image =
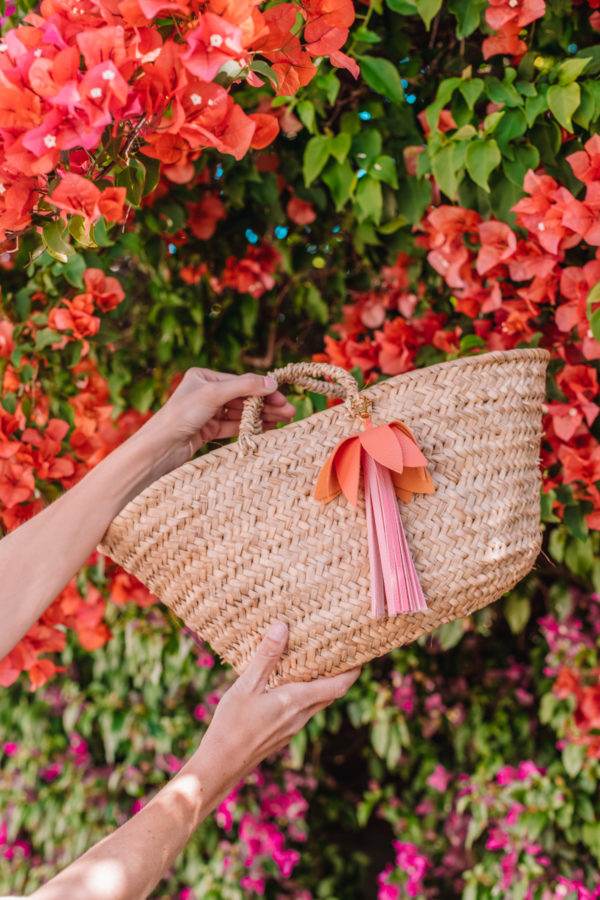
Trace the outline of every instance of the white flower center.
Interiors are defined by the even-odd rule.
[[[202,98],[196,93],[195,93],[190,96],[191,103],[195,106],[201,105],[202,101]]]
[[[46,147],[50,149],[56,147],[56,137],[48,133],[44,138],[43,142]]]
[[[518,0],[509,0],[508,4],[511,8],[515,8],[518,4]]]
[[[1,183],[0,184],[0,195],[4,194],[6,190],[5,186]]]
[[[538,225],[538,230],[542,232],[545,231],[545,226],[543,222],[540,222]]]
[[[219,48],[223,43],[223,37],[218,34],[213,34],[210,38],[210,42],[211,46]]]
[[[38,48],[34,51],[34,57],[38,58],[41,57],[42,53],[42,49]]]
[[[106,81],[111,81],[115,78],[115,74],[111,69],[107,69],[102,72],[102,79]]]
[[[102,97],[102,89],[99,87],[95,87],[90,90],[90,96],[95,99]]]
[[[210,108],[211,107],[215,105],[215,102],[213,98],[209,99],[207,104]]]
[[[569,415],[571,416],[575,416],[577,415],[577,411],[575,408],[571,408],[569,411]]]
[[[3,53],[8,51],[8,47],[6,43],[2,42],[0,44],[0,52],[2,52]]]
[[[144,63],[154,62],[160,54],[162,48],[158,48],[148,53],[141,58],[141,62]]]

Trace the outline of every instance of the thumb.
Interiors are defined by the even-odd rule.
[[[270,626],[263,638],[254,656],[239,680],[248,690],[262,692],[265,688],[269,678],[280,659],[287,642],[288,634],[288,629],[286,624],[280,621],[275,621]]]
[[[273,378],[252,373],[246,373],[210,385],[211,396],[218,407],[238,398],[253,395],[267,395],[276,391],[278,384]]]

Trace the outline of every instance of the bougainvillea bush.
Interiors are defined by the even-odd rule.
[[[12,531],[71,486],[156,411],[191,364],[243,372],[313,357],[343,365],[365,383],[464,354],[539,345],[551,351],[542,453],[544,550],[531,575],[498,604],[370,665],[344,700],[315,718],[282,756],[262,765],[205,824],[154,896],[184,900],[254,897],[340,900],[462,897],[466,900],[589,900],[600,897],[600,598],[600,436],[598,371],[600,356],[600,9],[597,2],[526,0],[377,0],[371,3],[330,0],[303,3],[46,0],[39,6],[5,6],[0,47],[0,379],[0,517],[2,532]],[[127,574],[96,553],[1,665],[2,785],[0,892],[29,891],[138,809],[196,746],[231,675]],[[322,407],[322,398],[291,392],[300,418]]]

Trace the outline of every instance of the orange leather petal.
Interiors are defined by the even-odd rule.
[[[396,421],[390,423],[390,427],[401,447],[405,466],[414,467],[426,466],[428,462],[419,448],[414,437],[408,428],[402,422]]]
[[[341,488],[338,481],[333,465],[335,448],[327,459],[320,471],[318,477],[313,495],[315,500],[321,500],[326,503],[335,498],[341,492]]]
[[[432,494],[435,490],[430,473],[423,467],[408,467],[400,474],[396,473],[392,473],[392,479],[396,492],[400,499],[404,499],[400,492],[409,492],[412,498],[412,493]]]
[[[333,463],[338,481],[342,491],[351,505],[356,506],[358,501],[358,495],[361,466],[361,449],[360,436],[356,435],[344,441],[334,452],[334,458]]]
[[[402,472],[404,466],[402,449],[394,432],[389,425],[386,424],[374,427],[369,427],[359,434],[359,439],[363,448],[372,458],[391,471]]]

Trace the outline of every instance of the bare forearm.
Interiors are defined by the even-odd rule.
[[[142,440],[136,435],[116,450],[75,486],[47,508],[0,541],[0,658],[6,655],[35,622],[86,561],[103,536],[111,520],[130,499],[168,468],[160,443],[147,430]]]
[[[226,781],[217,769],[207,763],[200,748],[186,766],[153,800],[128,822],[92,848],[47,884],[31,895],[34,900],[144,900],[168,870],[195,830],[232,786],[230,774]]]

